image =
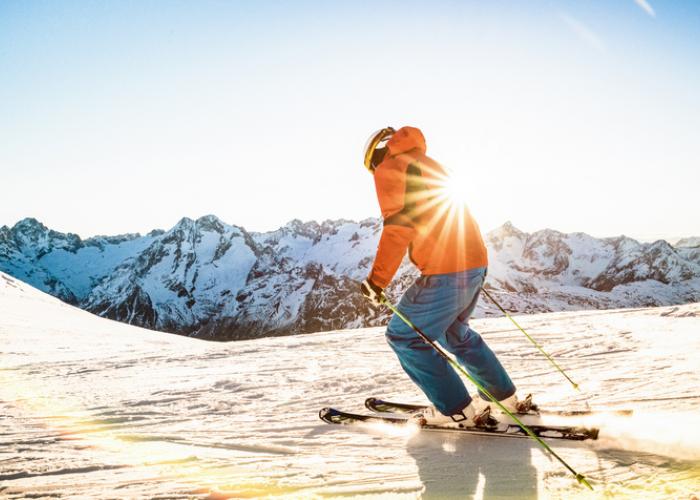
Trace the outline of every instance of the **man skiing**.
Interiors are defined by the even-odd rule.
[[[469,327],[468,320],[476,305],[487,270],[487,252],[477,224],[463,204],[452,203],[447,195],[449,189],[447,173],[439,164],[427,156],[425,140],[420,130],[412,127],[404,127],[397,130],[387,127],[373,134],[365,147],[364,164],[373,175],[383,219],[383,228],[372,270],[361,286],[362,293],[376,306],[381,304],[384,289],[389,285],[407,250],[412,261],[421,270],[421,275],[401,298],[398,309],[435,341],[455,356],[456,360],[498,400],[508,409],[515,412],[529,411],[530,397],[520,402],[515,396],[516,388],[500,362],[478,333]],[[488,427],[495,424],[487,404],[474,402],[456,371],[395,314],[386,329],[386,338],[409,377],[421,388],[433,405],[417,417],[424,423],[438,425],[457,423],[462,426]]]

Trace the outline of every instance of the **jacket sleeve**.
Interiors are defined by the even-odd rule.
[[[385,220],[373,267],[369,277],[370,281],[381,288],[386,288],[389,284],[401,263],[409,245],[415,235],[415,229],[397,224],[387,224]]]
[[[375,171],[375,185],[384,223],[373,267],[369,276],[369,280],[379,287],[384,288],[388,286],[401,263],[406,252],[416,233],[412,219],[406,213],[405,206],[406,184],[406,172],[400,163],[388,161]]]

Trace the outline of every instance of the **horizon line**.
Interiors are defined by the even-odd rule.
[[[223,220],[219,216],[210,213],[194,218],[187,216],[182,216],[170,229],[154,228],[144,233],[138,232],[130,232],[114,234],[97,234],[86,237],[74,232],[63,232],[52,229],[37,218],[32,216],[22,218],[13,225],[3,224],[0,229],[6,228],[10,231],[25,221],[34,221],[48,230],[56,232],[60,234],[77,236],[82,242],[102,238],[113,238],[127,236],[143,237],[155,232],[167,233],[185,221],[198,222],[203,219],[212,217],[226,226],[239,228],[251,234],[263,234],[276,232],[289,226],[295,222],[299,222],[303,225],[310,224],[322,225],[326,223],[335,223],[340,222],[360,224],[368,220],[381,221],[381,217],[368,217],[360,220],[356,220],[347,218],[327,219],[320,221],[316,219],[304,220],[297,218],[293,218],[275,229],[264,231],[250,230],[241,225],[229,223]],[[504,227],[510,226],[515,230],[527,235],[532,235],[546,231],[550,231],[565,235],[582,234],[595,239],[604,240],[623,238],[628,238],[640,243],[652,243],[663,241],[673,246],[683,239],[700,238],[700,236],[691,235],[668,237],[646,237],[642,238],[629,236],[624,233],[610,236],[596,236],[584,231],[575,231],[567,232],[547,227],[528,232],[520,229],[509,220],[487,231],[480,231],[485,236]]]

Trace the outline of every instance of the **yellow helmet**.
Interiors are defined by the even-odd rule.
[[[364,155],[364,165],[372,174],[377,166],[377,165],[373,163],[373,158],[375,150],[385,147],[387,142],[393,135],[396,131],[391,127],[386,127],[373,133],[369,138],[365,146]]]

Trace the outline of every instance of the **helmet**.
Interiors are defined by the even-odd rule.
[[[364,165],[372,174],[377,166],[378,162],[374,161],[374,154],[376,150],[384,148],[389,140],[396,131],[391,127],[386,127],[373,133],[369,138],[365,146],[364,155]]]

